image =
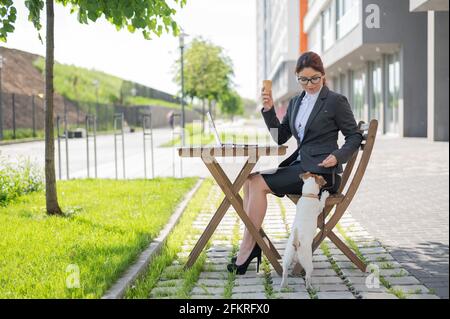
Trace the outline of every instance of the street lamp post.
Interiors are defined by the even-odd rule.
[[[184,90],[184,44],[185,46],[184,40],[188,35],[187,33],[181,32],[179,36],[179,42],[181,54],[181,107],[182,111],[181,113],[182,141],[182,146],[185,146],[185,111]]]
[[[93,85],[95,86],[96,92],[96,113],[97,113],[99,105],[98,95],[99,81],[97,80],[93,80]]]

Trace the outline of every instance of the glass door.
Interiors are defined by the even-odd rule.
[[[380,121],[381,117],[381,111],[383,106],[382,77],[382,73],[381,62],[379,61],[373,64],[372,75],[372,100],[371,107],[369,111],[369,120],[375,119]]]
[[[364,70],[359,70],[354,72],[353,81],[353,100],[352,100],[355,119],[358,122],[364,119],[364,93],[366,82],[366,76]]]
[[[400,89],[400,64],[399,53],[392,55],[388,56],[388,64],[387,68],[388,74],[388,103],[386,107],[385,114],[385,123],[386,133],[399,134],[399,111]]]

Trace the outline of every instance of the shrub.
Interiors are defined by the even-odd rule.
[[[44,189],[44,177],[42,169],[39,168],[28,159],[20,159],[14,163],[9,161],[5,158],[0,157],[0,206],[5,206],[10,202],[19,196]]]

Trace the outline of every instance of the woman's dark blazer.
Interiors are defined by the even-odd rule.
[[[300,142],[294,123],[303,99],[305,92],[291,99],[286,114],[281,123],[277,117],[274,108],[266,112],[261,110],[264,119],[274,141],[279,145],[286,143],[293,134],[297,141],[298,147],[294,153],[279,165],[279,167],[289,166],[294,161],[298,158],[299,151],[301,155],[301,166],[304,171],[320,174],[331,174],[334,168],[326,168],[318,166],[328,155],[333,154],[336,158],[338,162],[335,173],[342,173],[342,164],[346,163],[361,144],[362,140],[362,135],[359,131],[353,113],[346,97],[332,91],[325,85],[321,91],[315,105],[307,122],[302,142]],[[339,131],[341,131],[345,137],[345,144],[339,149],[337,144]]]

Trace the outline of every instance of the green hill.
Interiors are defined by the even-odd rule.
[[[91,103],[95,104],[97,101],[95,83],[98,83],[98,103],[103,104],[118,104],[130,106],[138,106],[147,105],[168,107],[177,109],[180,108],[179,103],[175,103],[176,99],[175,97],[168,98],[167,100],[155,98],[151,96],[151,89],[138,84],[127,81],[100,71],[92,70],[65,64],[55,63],[54,70],[54,79],[55,91],[68,99],[85,103]],[[45,60],[41,56],[32,63],[43,74],[45,65]]]

